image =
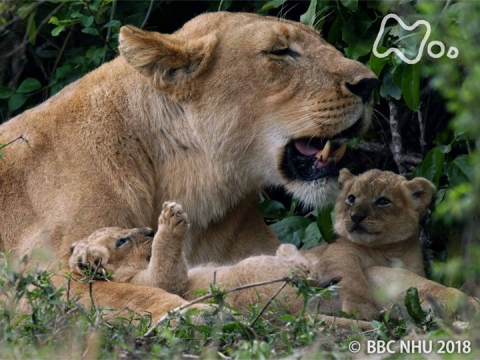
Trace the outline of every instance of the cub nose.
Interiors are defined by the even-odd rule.
[[[366,217],[366,215],[357,214],[353,213],[352,212],[350,216],[352,221],[357,224],[364,220]]]
[[[369,99],[372,92],[374,90],[378,83],[378,79],[374,78],[364,78],[354,84],[346,83],[346,87],[347,87],[349,91],[358,96],[362,99],[363,103],[366,103]]]

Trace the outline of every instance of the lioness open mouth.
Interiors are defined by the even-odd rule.
[[[362,120],[361,118],[348,128],[331,137],[313,137],[309,138],[303,137],[290,140],[285,147],[281,164],[281,169],[285,177],[291,180],[295,180],[312,181],[320,178],[331,177],[338,177],[340,167],[339,163],[345,153],[347,146],[347,141],[357,135],[362,125]]]

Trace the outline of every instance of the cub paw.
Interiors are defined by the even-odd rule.
[[[380,318],[380,313],[375,307],[372,303],[368,302],[352,301],[345,301],[342,307],[342,311],[343,311],[349,314],[356,314],[358,319],[371,320]]]
[[[89,246],[84,244],[74,244],[72,247],[72,253],[69,260],[70,271],[74,274],[80,275],[82,277],[89,274],[93,275],[97,278],[106,278],[108,274],[107,268],[106,268],[109,256],[106,248],[93,246]]]
[[[291,244],[284,244],[280,245],[276,252],[276,256],[286,257],[295,256],[302,256],[301,254],[295,245]]]
[[[160,215],[158,220],[159,228],[163,227],[163,229],[171,232],[176,235],[181,236],[185,235],[190,225],[187,220],[187,215],[180,204],[171,201],[163,203],[163,209]]]

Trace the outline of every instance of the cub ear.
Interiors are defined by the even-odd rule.
[[[341,189],[343,189],[346,182],[354,178],[354,175],[346,168],[340,170],[339,175],[338,182]]]
[[[126,61],[142,74],[150,79],[151,83],[156,90],[161,91],[174,95],[178,87],[199,75],[204,70],[216,44],[217,38],[213,33],[197,39],[184,40],[175,34],[171,35],[145,31],[132,26],[124,26],[120,29],[119,44],[119,51]]]
[[[406,185],[405,185],[410,192],[413,198],[415,205],[415,209],[420,215],[420,217],[426,216],[428,207],[430,204],[436,191],[436,186],[428,180],[424,178],[419,177],[406,182]]]
[[[139,232],[143,235],[147,237],[149,237],[153,238],[155,234],[154,230],[150,228],[146,227],[141,227],[143,228],[137,228]]]

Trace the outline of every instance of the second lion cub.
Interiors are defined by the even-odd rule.
[[[364,273],[365,269],[372,266],[402,267],[423,277],[424,273],[422,251],[418,240],[419,222],[427,214],[427,210],[435,191],[434,184],[423,178],[418,178],[408,181],[404,177],[388,171],[371,170],[359,176],[353,176],[347,168],[340,171],[339,180],[341,191],[335,209],[335,230],[340,236],[336,242],[328,246],[322,256],[318,271],[321,277],[330,278],[334,276],[342,277],[339,293],[342,303],[342,311],[349,313],[357,313],[359,318],[370,319],[378,317],[378,312],[373,303],[370,288]]]

